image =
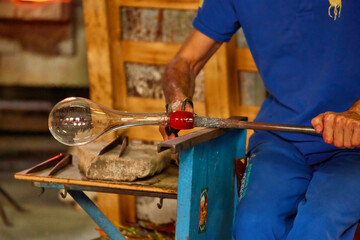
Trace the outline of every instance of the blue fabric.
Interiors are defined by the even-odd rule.
[[[237,18],[235,10],[232,4],[232,0],[222,0],[220,5],[218,0],[204,0],[202,7],[199,8],[197,15],[193,22],[193,26],[197,29],[216,41],[223,42],[229,42],[233,34],[237,31],[240,26]]]
[[[248,44],[265,85],[270,95],[263,104],[255,121],[302,125],[311,125],[311,119],[319,114],[327,111],[342,112],[348,109],[360,96],[360,0],[349,0],[343,1],[340,17],[338,9],[337,19],[334,21],[334,8],[330,9],[331,18],[328,13],[330,4],[328,0],[297,0],[293,1],[245,0],[204,0],[203,6],[198,10],[198,14],[193,23],[195,28],[206,35],[218,41],[229,41],[232,35],[241,25],[247,39]],[[291,141],[306,154],[310,156],[307,160],[313,163],[321,162],[321,152],[337,151],[336,147],[324,143],[320,136],[289,133],[273,133],[283,138]]]
[[[309,165],[303,153],[292,143],[266,132],[257,133],[251,137],[248,167],[245,172],[241,192],[241,199],[237,208],[234,226],[234,235],[237,240],[267,239],[305,240],[331,240],[335,239],[344,240],[352,240],[354,235],[357,223],[360,218],[360,206],[359,202],[360,196],[360,151],[347,151],[339,149],[335,152],[331,152],[322,155],[322,163]]]

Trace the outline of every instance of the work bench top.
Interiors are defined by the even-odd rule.
[[[77,158],[75,156],[72,163],[61,170],[54,176],[48,176],[50,169],[47,169],[39,172],[27,174],[27,170],[19,172],[14,175],[15,179],[29,181],[33,182],[36,187],[49,187],[76,190],[91,191],[112,193],[147,196],[170,198],[177,198],[178,178],[178,167],[174,165],[171,165],[162,172],[152,177],[131,182],[110,181],[86,179],[78,168]]]

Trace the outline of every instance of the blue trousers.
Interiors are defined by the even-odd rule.
[[[304,154],[293,144],[275,136],[270,137],[266,136],[263,140],[254,145],[249,153],[249,160],[242,184],[241,198],[237,207],[234,228],[234,237],[238,240],[269,240],[273,239],[300,240],[352,240],[354,235],[357,224],[360,219],[360,150],[339,150],[326,155],[326,159],[320,163],[312,164],[307,163]]]

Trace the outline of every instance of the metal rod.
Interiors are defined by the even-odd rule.
[[[278,124],[271,123],[251,122],[232,119],[213,118],[209,117],[196,116],[194,126],[197,127],[221,128],[237,128],[244,129],[263,130],[268,131],[291,132],[302,133],[313,134],[317,134],[314,128],[309,126]]]
[[[0,192],[9,202],[10,203],[20,212],[25,212],[25,209],[20,206],[1,186],[0,188]]]
[[[6,226],[12,226],[12,224],[8,219],[6,214],[3,208],[3,206],[0,200],[0,215],[3,221]]]
[[[126,239],[120,232],[111,222],[98,208],[85,194],[81,191],[68,190],[68,192],[74,199],[87,213],[108,235],[112,240],[126,240]]]

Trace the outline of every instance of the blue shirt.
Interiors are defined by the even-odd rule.
[[[216,41],[227,42],[238,29],[242,27],[255,62],[264,81],[265,86],[270,95],[263,104],[255,121],[301,125],[311,125],[311,119],[319,114],[327,111],[340,112],[346,111],[360,96],[360,0],[342,0],[342,6],[330,6],[329,0],[295,0],[291,1],[271,0],[205,0],[192,24],[195,28]],[[321,136],[290,133],[272,133],[292,142],[308,157],[310,162],[320,161],[318,157],[312,158],[320,153],[338,151],[336,147],[324,143]]]

